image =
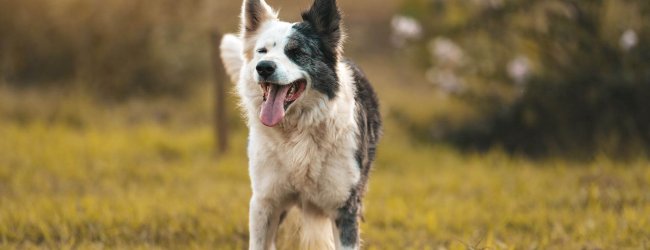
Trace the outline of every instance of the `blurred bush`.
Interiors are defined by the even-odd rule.
[[[19,86],[54,86],[78,84],[108,98],[122,98],[135,95],[182,94],[193,84],[210,73],[209,35],[214,21],[210,17],[218,4],[211,1],[193,0],[180,1],[168,0],[149,1],[135,0],[88,1],[84,0],[0,0],[0,81]]]
[[[483,149],[498,146],[514,152],[532,155],[561,154],[575,156],[590,156],[596,152],[623,156],[634,154],[648,154],[650,146],[650,32],[650,2],[643,0],[530,0],[526,1],[504,0],[463,1],[427,0],[407,0],[402,9],[403,15],[413,17],[422,24],[425,38],[410,46],[423,52],[416,60],[424,63],[429,81],[449,96],[459,98],[473,107],[478,115],[460,127],[440,127],[436,129],[445,131],[443,138],[468,148]]]

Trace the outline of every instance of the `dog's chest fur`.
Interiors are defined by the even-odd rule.
[[[298,199],[297,202],[308,202],[325,210],[338,208],[349,196],[350,192],[360,179],[360,171],[355,156],[358,145],[358,126],[355,119],[356,104],[354,98],[354,87],[352,82],[350,70],[344,65],[338,70],[343,84],[339,96],[333,101],[318,104],[311,108],[287,114],[286,121],[276,128],[267,128],[254,121],[250,121],[251,129],[249,150],[250,164],[254,193],[262,195],[267,194],[271,197],[286,194],[282,199]]]

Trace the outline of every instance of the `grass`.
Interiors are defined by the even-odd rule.
[[[247,210],[250,193],[245,154],[246,131],[236,121],[230,153],[217,158],[212,155],[212,138],[209,111],[209,90],[191,101],[175,100],[142,100],[121,104],[101,104],[75,94],[52,92],[48,94],[0,89],[0,249],[244,249],[247,245]],[[368,249],[650,249],[650,166],[649,161],[615,162],[603,157],[588,163],[559,160],[533,161],[509,156],[497,150],[484,154],[462,153],[444,146],[422,145],[411,141],[397,119],[388,116],[386,132],[367,194],[362,236]],[[388,103],[386,109],[400,109]]]

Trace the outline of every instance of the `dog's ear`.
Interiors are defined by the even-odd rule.
[[[243,2],[241,18],[242,18],[242,32],[244,37],[248,37],[256,32],[263,23],[270,20],[277,19],[277,15],[269,5],[263,0],[244,0]]]
[[[341,29],[341,13],[337,6],[336,0],[315,0],[315,1],[311,8],[307,11],[303,12],[302,16],[303,20],[311,25],[329,47],[339,51],[343,36],[343,33]]]

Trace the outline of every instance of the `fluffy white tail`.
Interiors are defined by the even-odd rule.
[[[333,226],[331,220],[327,217],[320,215],[312,214],[308,212],[303,214],[303,220],[301,234],[301,249],[318,250],[335,250],[334,241]]]
[[[333,230],[334,226],[329,218],[325,216],[313,213],[296,208],[292,208],[289,212],[282,226],[280,237],[280,244],[278,249],[294,249],[317,250],[332,250],[336,249],[336,242]]]
[[[227,73],[233,82],[234,83],[238,82],[240,73],[244,63],[243,52],[243,46],[242,42],[240,38],[234,35],[230,34],[226,34],[223,38],[220,45],[221,54],[221,58],[226,69]]]

